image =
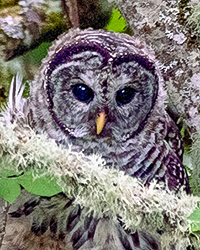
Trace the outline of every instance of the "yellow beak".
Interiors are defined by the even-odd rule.
[[[98,136],[101,132],[105,124],[106,120],[106,116],[105,112],[101,112],[103,113],[98,114],[96,120],[96,130],[97,128],[96,132]]]

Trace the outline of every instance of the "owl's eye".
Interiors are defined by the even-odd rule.
[[[116,101],[119,107],[120,106],[126,104],[130,102],[131,102],[134,97],[136,92],[133,88],[129,87],[125,87],[125,88],[118,90],[116,94]]]
[[[84,84],[76,84],[72,86],[72,91],[76,99],[80,100],[79,101],[87,103],[87,104],[92,101],[94,97],[94,93],[93,90],[86,85]]]

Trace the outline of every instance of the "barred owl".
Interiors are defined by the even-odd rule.
[[[99,153],[109,166],[113,166],[131,176],[139,178],[147,187],[153,178],[176,192],[182,187],[189,193],[188,177],[182,162],[183,149],[180,134],[174,122],[165,111],[165,102],[166,94],[163,88],[163,80],[152,50],[143,42],[128,35],[89,29],[82,31],[77,29],[61,36],[50,48],[47,57],[43,60],[40,71],[30,86],[29,108],[32,119],[30,124],[37,133],[44,133],[66,147],[70,144],[75,151],[82,151],[87,155]],[[12,213],[13,218],[32,214],[33,220],[30,232],[19,249],[70,249],[77,249],[81,250],[92,249],[144,249],[160,249],[159,241],[146,233],[138,231],[132,234],[123,228],[122,222],[114,223],[107,218],[99,219],[92,216],[84,217],[84,209],[73,205],[73,200],[69,200],[63,193],[50,198],[38,197],[29,201],[21,208]],[[38,240],[38,245],[33,241]],[[50,236],[46,236],[48,231]]]

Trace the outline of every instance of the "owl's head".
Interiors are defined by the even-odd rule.
[[[31,95],[34,105],[34,112],[41,130],[51,134],[52,127],[56,128],[58,135],[68,136],[87,140],[102,138],[112,138],[116,140],[125,140],[138,134],[145,125],[151,112],[156,104],[158,98],[159,86],[161,79],[159,71],[155,66],[153,52],[142,42],[127,35],[90,29],[83,31],[77,30],[71,30],[68,34],[60,36],[58,40],[51,46],[48,56],[43,60],[40,73],[33,83],[31,90]]]

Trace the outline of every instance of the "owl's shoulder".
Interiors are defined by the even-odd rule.
[[[182,135],[181,134],[180,129],[172,118],[167,113],[167,133],[165,139],[169,145],[172,150],[173,150],[182,162],[183,159],[183,155],[184,151]]]

